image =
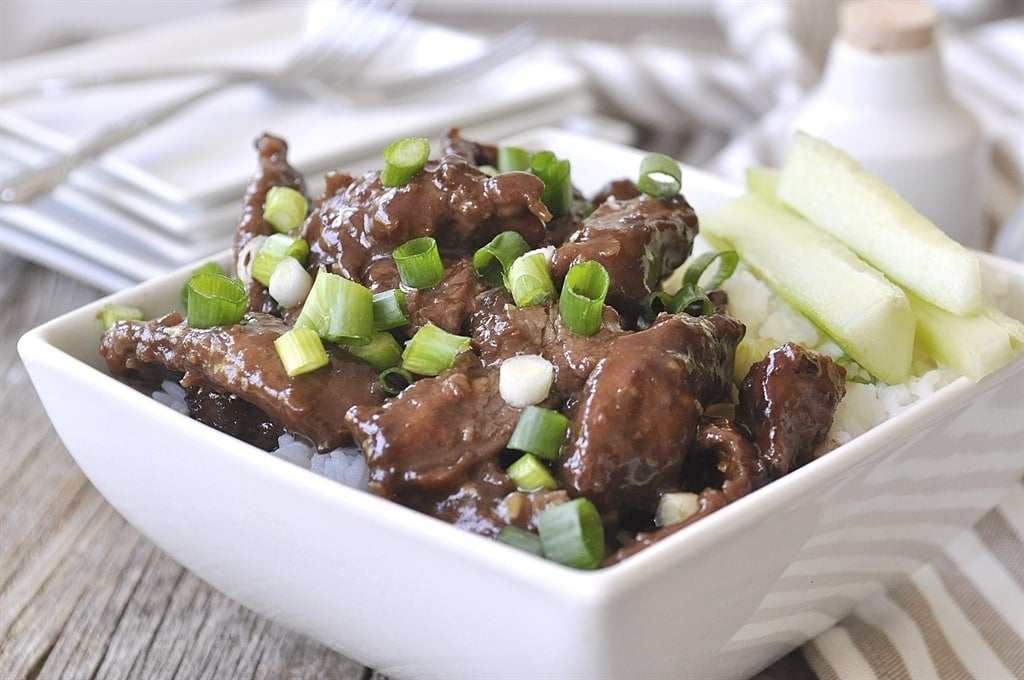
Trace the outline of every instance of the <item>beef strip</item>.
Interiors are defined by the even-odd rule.
[[[190,328],[176,312],[162,318],[147,322],[122,321],[112,326],[103,336],[100,350],[112,372],[119,373],[136,369],[152,363],[162,364],[170,370],[184,372],[183,386],[207,385],[218,391],[233,394],[260,409],[294,433],[308,437],[321,452],[353,443],[345,424],[344,413],[354,404],[378,405],[384,400],[376,369],[328,345],[329,365],[305,375],[290,377],[286,374],[272,342],[289,328],[284,322],[265,313],[248,313],[241,323],[204,329]]]
[[[625,317],[634,318],[640,314],[644,298],[690,254],[698,229],[697,215],[682,196],[662,200],[643,195],[635,198],[620,200],[608,200],[596,208],[555,252],[552,262],[552,275],[561,280],[574,263],[591,260],[598,261],[608,270],[610,285],[606,301]]]
[[[560,454],[558,468],[560,485],[573,496],[587,496],[610,521],[623,511],[635,509],[654,510],[661,492],[678,486],[684,459],[695,435],[702,405],[728,398],[735,348],[745,332],[742,324],[727,316],[691,317],[684,315],[662,315],[648,330],[619,335],[587,379],[580,402],[570,422],[569,437]]]
[[[247,187],[243,201],[242,214],[235,232],[232,266],[237,268],[239,255],[248,243],[255,237],[272,234],[275,229],[263,218],[266,194],[273,186],[285,186],[307,193],[303,176],[291,166],[287,159],[288,143],[277,137],[264,133],[255,142],[259,164]],[[265,287],[256,280],[248,283],[249,311],[273,312],[277,306]]]
[[[826,356],[814,353],[791,343],[771,350],[763,360],[754,364],[740,386],[737,418],[749,431],[760,452],[760,483],[766,483],[787,473],[791,468],[808,460],[825,438],[832,424],[836,407],[845,394],[845,369]]]
[[[219,430],[267,451],[275,449],[278,445],[278,438],[286,431],[281,423],[267,414],[263,410],[233,394],[219,391],[205,384],[193,384],[186,389],[185,402],[190,416],[195,419]]]
[[[461,128],[453,127],[445,131],[442,139],[443,147],[443,155],[455,155],[477,166],[486,166],[497,167],[497,156],[498,150],[496,145],[488,144],[467,140],[461,136]]]
[[[531,245],[540,245],[546,238],[545,222],[552,217],[541,201],[543,181],[527,173],[507,173],[491,177],[460,157],[451,154],[437,161],[430,161],[424,169],[398,187],[387,188],[380,183],[379,172],[368,172],[323,201],[304,226],[303,237],[310,245],[309,269],[325,266],[335,273],[362,283],[366,268],[377,259],[390,256],[395,248],[413,238],[431,236],[435,238],[442,253],[469,254],[505,229],[519,231]]]
[[[472,351],[461,354],[454,367],[436,377],[420,379],[382,406],[354,406],[347,412],[347,420],[353,436],[362,449],[370,470],[369,487],[372,492],[479,533],[495,535],[506,522],[497,514],[501,499],[514,490],[514,485],[498,465],[498,457],[511,435],[519,416],[519,410],[507,405],[498,391],[498,370],[482,366]]]

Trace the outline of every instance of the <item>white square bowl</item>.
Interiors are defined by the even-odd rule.
[[[100,308],[110,300],[140,306],[152,317],[173,308],[190,267],[75,310],[24,335],[17,347],[55,428],[86,475],[125,518],[180,563],[217,588],[256,611],[326,643],[346,655],[396,678],[719,678],[748,676],[843,618],[856,603],[929,561],[957,533],[967,529],[1024,475],[1024,358],[975,383],[961,378],[838,449],[610,568],[585,573],[557,565],[303,470],[179,414],[109,375],[99,354]],[[513,141],[532,148],[549,148],[573,161],[573,179],[589,193],[608,178],[634,175],[641,152],[543,129]],[[988,288],[1001,287],[1015,316],[1024,308],[1024,271],[1019,263],[981,255]],[[689,167],[684,170],[684,192],[698,212],[736,193],[737,189]]]

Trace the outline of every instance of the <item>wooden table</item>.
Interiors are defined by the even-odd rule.
[[[262,618],[208,586],[145,539],[111,507],[85,477],[54,432],[16,352],[16,340],[28,329],[101,296],[101,291],[0,251],[0,368],[2,375],[0,442],[0,680],[68,678],[121,678],[246,679],[387,680],[378,674],[312,640]],[[796,652],[758,676],[758,680],[814,677]]]

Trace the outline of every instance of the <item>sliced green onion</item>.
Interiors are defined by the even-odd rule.
[[[292,377],[313,371],[328,364],[328,356],[319,335],[311,328],[296,327],[279,336],[274,342],[275,349],[288,375]]]
[[[543,555],[542,547],[540,538],[537,534],[514,525],[505,525],[497,536],[498,540],[511,546],[539,556]]]
[[[192,271],[189,278],[199,274],[212,273],[226,275],[226,273],[220,265],[216,262],[211,261],[204,264]],[[182,286],[180,293],[180,300],[183,308],[187,311],[188,280]]]
[[[536,406],[527,406],[522,411],[506,448],[530,453],[549,461],[556,461],[569,426],[569,420],[565,415],[553,410]]]
[[[103,306],[98,316],[101,318],[104,328],[108,328],[118,321],[125,320],[133,320],[140,321],[145,319],[144,312],[138,307],[114,303],[110,303]]]
[[[308,206],[306,199],[298,190],[285,186],[274,186],[269,189],[265,197],[263,219],[272,226],[276,232],[283,233],[291,232],[301,226],[305,220]]]
[[[573,189],[571,181],[571,170],[569,161],[564,159],[558,159],[552,151],[541,151],[531,157],[529,171],[543,181],[545,186],[541,199],[553,216],[558,217],[565,214],[571,209],[573,200]]]
[[[379,380],[385,392],[394,396],[413,383],[414,379],[410,372],[399,367],[393,367],[382,371],[379,375]]]
[[[268,290],[271,296],[278,304],[287,309],[294,307],[304,301],[312,286],[313,280],[303,265],[293,257],[286,257],[278,263],[270,277],[268,285]]]
[[[429,157],[430,147],[427,138],[404,138],[393,143],[383,150],[383,155],[385,164],[380,176],[382,184],[386,187],[395,187],[404,183],[424,167]]]
[[[693,259],[683,275],[682,284],[698,285],[700,279],[711,264],[718,259],[718,266],[713,276],[702,286],[706,290],[716,290],[733,274],[738,264],[739,258],[737,252],[732,250],[723,251],[706,252]]]
[[[189,325],[194,328],[207,328],[220,325],[228,325],[236,323],[242,319],[248,306],[248,297],[240,282],[219,274],[206,273],[191,276],[188,282],[187,316]]]
[[[664,154],[658,153],[649,153],[642,159],[637,186],[642,193],[661,199],[669,198],[678,194],[681,188],[681,170],[679,165],[675,160]]]
[[[476,275],[483,280],[484,284],[491,288],[506,284],[508,271],[515,259],[530,250],[529,244],[519,232],[513,231],[506,231],[498,234],[486,245],[476,251],[473,257],[473,264]]]
[[[604,557],[605,547],[604,531],[599,513],[596,508],[587,498],[580,497],[566,503],[551,506],[539,513],[537,520],[539,534],[544,554],[546,558],[571,567],[586,569],[593,569],[600,565]]]
[[[253,278],[265,286],[269,286],[270,279],[277,265],[285,258],[290,256],[304,266],[309,253],[309,246],[303,239],[280,233],[276,233],[269,236],[263,243],[256,255],[252,265],[251,274]]]
[[[556,290],[550,274],[549,263],[549,255],[552,249],[545,248],[530,251],[520,256],[511,264],[508,274],[508,287],[517,306],[522,307],[539,303],[546,299],[555,297]]]
[[[394,250],[393,255],[402,284],[409,287],[419,289],[429,288],[440,282],[444,276],[444,267],[438,249],[436,240],[431,237],[419,237],[406,242]]]
[[[689,492],[673,492],[662,494],[656,511],[655,520],[658,526],[667,526],[681,522],[696,514],[699,508],[699,498],[697,494]]]
[[[402,355],[402,368],[414,374],[429,376],[437,375],[451,367],[458,355],[470,347],[471,339],[468,337],[451,334],[433,324],[429,323],[419,329],[407,343]]]
[[[332,274],[321,268],[316,277],[296,322],[295,326],[313,328],[322,339],[332,342],[355,345],[368,343],[373,333],[373,295],[368,288],[341,276]]]
[[[531,156],[529,151],[520,147],[512,146],[499,146],[497,150],[497,169],[499,173],[514,171],[525,171],[529,169]]]
[[[358,345],[347,345],[346,350],[354,356],[369,364],[379,371],[397,366],[401,359],[402,349],[397,340],[387,331],[374,332],[369,343]]]
[[[644,313],[644,318],[649,321],[653,321],[657,316],[659,312],[664,311],[671,314],[685,313],[690,306],[696,304],[700,305],[699,315],[707,315],[713,313],[714,307],[704,290],[699,286],[691,284],[685,284],[674,294],[669,294],[664,291],[655,291],[646,296],[643,303]]]
[[[499,367],[499,392],[506,403],[516,408],[521,408],[539,403],[548,397],[554,380],[554,365],[541,355],[518,355],[504,359]]]
[[[374,294],[373,299],[373,316],[374,320],[373,327],[374,331],[382,331],[400,327],[409,324],[410,318],[404,294],[400,289],[396,288]]]
[[[672,294],[665,291],[653,291],[646,296],[643,302],[643,315],[646,320],[652,321],[663,311],[667,312],[672,305]]]
[[[519,490],[529,492],[541,489],[554,490],[558,488],[557,482],[542,462],[534,454],[526,453],[509,466],[506,471],[516,484]]]
[[[572,332],[586,336],[592,335],[600,329],[604,307],[604,303],[610,284],[610,278],[604,266],[596,261],[585,261],[573,265],[567,273],[559,299],[559,308],[562,321]]]

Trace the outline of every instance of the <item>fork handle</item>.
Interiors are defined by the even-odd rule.
[[[88,160],[96,158],[115,146],[137,136],[177,114],[202,99],[222,89],[229,81],[220,79],[185,96],[162,105],[140,115],[119,121],[105,128],[72,152],[56,155],[44,164],[30,168],[7,181],[0,190],[0,203],[24,203],[50,192],[66,179],[70,172]]]

